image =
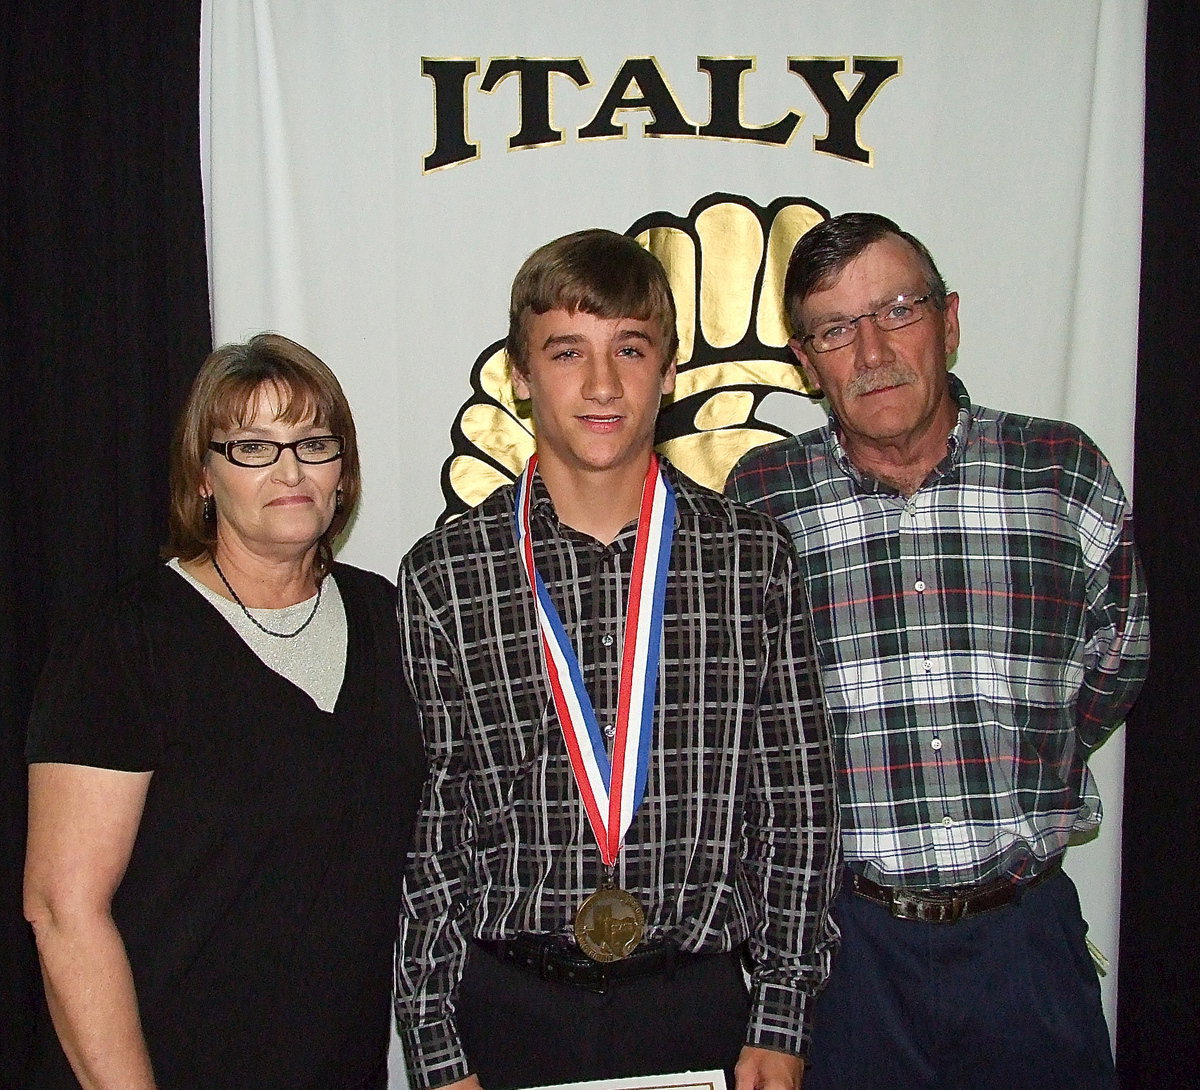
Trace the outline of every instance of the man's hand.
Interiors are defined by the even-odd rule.
[[[437,1089],[439,1090],[482,1090],[481,1085],[477,1076],[473,1074],[463,1079],[451,1083]]]
[[[735,1090],[800,1090],[803,1077],[804,1059],[782,1052],[747,1045],[742,1048],[735,1070]]]

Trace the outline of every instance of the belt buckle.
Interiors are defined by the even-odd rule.
[[[916,894],[907,894],[897,888],[892,893],[891,914],[896,918],[923,922],[944,923],[953,923],[963,919],[968,903],[968,898],[955,895],[945,899],[933,899]]]

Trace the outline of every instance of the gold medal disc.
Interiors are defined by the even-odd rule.
[[[643,909],[637,899],[625,890],[612,886],[600,888],[586,899],[577,913],[574,930],[578,946],[592,959],[599,962],[611,962],[627,957],[637,946],[645,935],[645,917]]]

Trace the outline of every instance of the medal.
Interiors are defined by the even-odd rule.
[[[643,487],[629,589],[611,762],[583,677],[579,661],[535,565],[530,527],[531,484],[537,460],[534,454],[517,483],[514,518],[519,557],[533,592],[545,669],[575,779],[607,873],[607,880],[579,908],[574,931],[580,948],[596,961],[613,961],[627,956],[645,935],[645,913],[636,898],[613,884],[612,875],[623,838],[644,795],[653,722],[664,604],[675,517],[674,492],[651,454]]]
[[[574,926],[575,936],[580,949],[592,959],[599,962],[611,962],[624,958],[637,947],[645,933],[645,916],[641,904],[628,892],[612,885],[604,885],[589,896],[578,910]]]

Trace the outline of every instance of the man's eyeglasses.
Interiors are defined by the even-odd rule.
[[[248,439],[220,442],[210,441],[209,448],[221,454],[230,462],[239,466],[256,468],[268,466],[277,462],[284,450],[292,450],[299,462],[306,464],[324,464],[342,457],[345,437],[333,435],[322,435],[285,443],[262,439]]]
[[[815,352],[821,353],[833,351],[847,346],[854,342],[858,334],[858,323],[865,319],[871,319],[879,330],[894,331],[919,322],[926,315],[926,309],[932,302],[932,294],[917,297],[901,294],[873,311],[865,313],[853,318],[844,318],[822,323],[802,339],[801,345],[810,344]]]

